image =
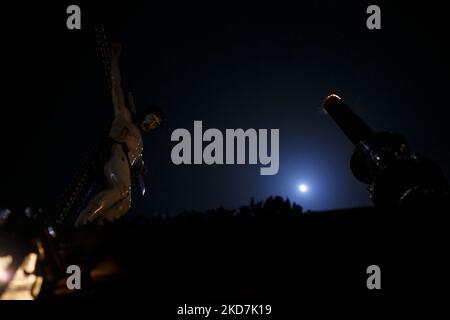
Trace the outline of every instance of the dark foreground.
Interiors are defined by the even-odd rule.
[[[44,275],[44,284],[37,299],[61,300],[114,298],[183,301],[213,301],[222,303],[226,301],[264,301],[297,300],[303,297],[329,296],[336,297],[381,298],[388,295],[414,297],[428,296],[437,293],[435,289],[444,286],[448,237],[443,218],[445,213],[435,208],[432,212],[382,212],[373,208],[364,208],[316,213],[302,212],[301,208],[278,198],[244,207],[237,212],[218,209],[203,213],[187,212],[173,218],[136,219],[98,226],[86,226],[78,229],[68,228],[56,230],[56,237],[47,237],[43,242],[47,255],[36,270]],[[66,267],[73,264],[80,265],[83,274],[81,291],[65,289]],[[378,265],[381,270],[381,290],[368,290],[366,283],[368,276],[367,267],[371,265]],[[20,246],[16,240],[16,251],[25,250],[26,240]],[[26,239],[23,231],[20,239]]]

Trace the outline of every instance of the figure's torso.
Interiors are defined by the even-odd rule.
[[[117,115],[114,120],[109,134],[111,138],[120,143],[125,143],[128,149],[128,155],[131,167],[135,162],[135,161],[142,156],[143,147],[143,143],[140,129],[133,123],[130,112],[127,109],[127,111]]]

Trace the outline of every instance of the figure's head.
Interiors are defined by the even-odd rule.
[[[164,119],[164,115],[161,109],[160,109],[156,107],[149,107],[148,109],[143,112],[138,114],[136,123],[142,131],[143,132],[145,133],[155,129],[163,125]]]

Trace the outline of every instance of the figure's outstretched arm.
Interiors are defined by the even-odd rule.
[[[111,82],[112,98],[114,109],[115,116],[123,112],[127,112],[127,108],[125,103],[124,94],[121,81],[121,77],[119,65],[119,61],[121,50],[121,45],[118,43],[113,43],[111,50]]]

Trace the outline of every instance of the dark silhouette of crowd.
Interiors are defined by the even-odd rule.
[[[54,250],[42,263],[47,273],[54,273],[53,280],[42,292],[40,298],[54,299],[110,297],[166,299],[211,299],[217,301],[228,299],[296,299],[301,296],[333,295],[372,296],[380,294],[366,288],[367,266],[375,264],[389,271],[391,276],[385,283],[390,289],[423,288],[429,285],[428,279],[439,276],[431,272],[428,260],[440,258],[446,237],[442,230],[441,215],[429,212],[419,217],[398,212],[383,212],[373,207],[318,212],[304,211],[301,206],[286,199],[276,196],[262,201],[253,201],[237,209],[216,208],[202,212],[193,210],[174,215],[139,215],[99,226],[90,224],[78,228],[60,227],[51,239]],[[63,269],[54,269],[55,251],[60,266],[76,264],[83,268],[83,289],[69,295],[55,295],[54,287],[56,279],[66,276]],[[17,232],[28,222],[21,217],[12,228],[10,224],[7,230]],[[417,276],[416,272],[427,272],[427,278]],[[29,231],[25,234],[38,236],[42,233]],[[413,256],[417,264],[412,265],[408,262]],[[398,278],[392,279],[392,272],[398,272]]]

